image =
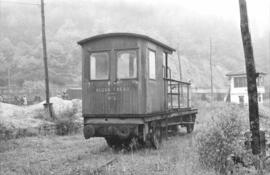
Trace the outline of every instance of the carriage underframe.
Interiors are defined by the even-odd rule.
[[[197,109],[186,108],[188,109],[176,109],[164,112],[159,113],[147,114],[138,114],[116,115],[106,114],[108,115],[94,115],[92,114],[88,115],[84,115],[84,135],[86,139],[93,137],[104,137],[106,140],[109,146],[113,147],[128,146],[135,140],[139,143],[143,145],[152,146],[157,149],[159,148],[163,138],[167,138],[169,132],[178,132],[178,126],[186,127],[187,133],[191,133],[193,131],[197,112]]]

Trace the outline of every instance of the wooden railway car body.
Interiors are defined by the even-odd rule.
[[[129,33],[111,33],[91,37],[78,42],[82,48],[82,109],[84,120],[84,134],[85,138],[96,137],[105,137],[109,145],[113,145],[120,141],[136,137],[143,141],[152,136],[157,137],[163,133],[164,129],[167,131],[169,126],[175,126],[179,125],[187,127],[189,132],[193,130],[197,110],[190,107],[190,95],[189,91],[190,83],[176,81],[171,79],[168,64],[168,55],[172,53],[174,49],[162,43],[147,36]]]

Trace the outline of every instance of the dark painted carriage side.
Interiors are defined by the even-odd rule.
[[[86,138],[97,136],[105,137],[108,143],[111,144],[117,140],[125,140],[135,136],[140,138],[145,141],[152,130],[157,125],[161,128],[174,123],[175,126],[183,123],[190,124],[190,122],[194,125],[196,110],[191,109],[189,105],[188,91],[189,83],[180,82],[169,79],[168,55],[172,53],[174,49],[162,43],[147,36],[143,35],[128,33],[111,33],[91,37],[78,42],[82,47],[83,58],[82,65],[82,95],[84,123],[84,133]],[[180,88],[182,94],[181,98],[186,104],[183,106],[180,99]],[[182,99],[184,90],[187,95]],[[176,109],[174,104],[177,102]]]
[[[141,114],[164,111],[164,96],[160,95],[164,93],[163,78],[163,71],[162,67],[163,63],[163,53],[170,53],[175,50],[144,35],[120,33],[122,34],[106,34],[93,37],[83,40],[78,43],[82,45],[83,57],[83,114],[95,114],[99,115],[104,114]],[[117,66],[116,56],[118,51],[135,51],[137,55],[137,76],[133,78],[118,79],[117,74],[117,69],[122,69]],[[99,52],[107,52],[110,58],[109,60],[110,64],[109,69],[109,77],[104,80],[90,80],[90,57],[91,53],[97,53]],[[150,79],[148,75],[148,49],[150,49],[156,53],[156,79],[154,80]]]

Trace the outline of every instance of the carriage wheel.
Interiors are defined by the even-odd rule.
[[[159,149],[161,145],[162,141],[162,132],[160,127],[156,127],[158,128],[155,128],[151,136],[151,141],[152,145],[155,149]]]
[[[189,124],[185,127],[187,128],[187,133],[191,133],[194,129],[194,124]]]
[[[127,149],[127,150],[131,149],[135,149],[139,146],[139,142],[137,138],[135,137],[131,137],[124,139],[120,139],[119,137],[113,136],[115,137],[106,137],[105,139],[108,145],[109,146],[114,149]]]
[[[109,147],[110,146],[112,148],[117,148],[121,147],[122,143],[122,141],[117,137],[106,137],[105,139]]]
[[[178,126],[179,125],[173,125],[169,127],[169,130],[174,134],[175,134],[179,131]]]

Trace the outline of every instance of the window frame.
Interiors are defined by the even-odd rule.
[[[157,78],[157,57],[156,50],[154,50],[150,48],[148,48],[148,76],[149,80],[151,80],[155,81]],[[150,75],[150,52],[153,52],[155,56],[155,78],[151,78]]]
[[[111,65],[110,67],[111,63],[111,50],[98,50],[96,51],[88,51],[89,55],[88,56],[89,64],[88,62],[89,70],[88,68],[89,81],[109,81],[111,76],[110,74],[111,70]],[[108,75],[106,79],[91,79],[91,55],[96,53],[107,53],[108,57]]]
[[[138,80],[139,74],[139,52],[138,50],[140,49],[136,48],[126,48],[122,49],[117,49],[113,50],[115,51],[115,61],[116,59],[115,64],[116,64],[115,68],[116,68],[115,74],[116,80]],[[137,60],[136,61],[136,65],[137,63],[136,67],[137,71],[136,73],[136,77],[130,78],[119,78],[118,75],[118,52],[122,52],[125,51],[135,51]]]
[[[262,97],[261,93],[258,93],[258,102],[262,102],[263,96]]]
[[[247,86],[247,82],[245,81],[247,81],[246,77],[242,76],[238,76],[240,77],[236,77],[232,78],[234,79],[234,88],[246,88]]]
[[[264,85],[264,78],[262,76],[258,76],[256,79],[257,87],[263,87]]]
[[[166,65],[166,56],[167,54],[164,50],[162,53],[162,69],[163,79],[166,78],[167,78],[166,75],[167,68]]]

